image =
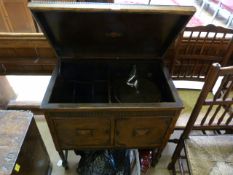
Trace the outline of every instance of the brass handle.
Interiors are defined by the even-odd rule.
[[[93,133],[94,129],[76,129],[76,134],[80,136],[93,136]]]
[[[118,142],[120,141],[116,140],[116,145],[120,147],[126,147],[128,145]]]
[[[133,132],[133,136],[143,136],[147,135],[150,131],[150,129],[148,128],[136,128],[138,129],[134,129]]]

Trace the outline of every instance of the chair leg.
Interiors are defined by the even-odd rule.
[[[161,154],[159,150],[153,150],[152,155],[152,159],[151,166],[154,167],[155,167],[155,166],[158,162],[158,161],[161,156]]]
[[[217,9],[216,9],[212,18],[211,22],[212,24],[214,20],[218,14],[221,9],[221,4],[222,6],[221,1],[219,1],[219,3],[217,5]]]
[[[212,18],[211,22],[212,24],[214,20],[218,14],[220,9],[217,9],[214,13],[213,17]]]
[[[206,4],[205,0],[203,0],[202,4],[200,8],[198,16],[199,14],[199,17],[204,8]]]
[[[180,158],[179,157],[178,161],[180,172],[181,175],[185,175],[184,167],[183,166],[182,159]]]
[[[229,27],[232,22],[233,18],[233,14],[231,12],[231,14],[226,25],[226,27]]]
[[[171,162],[168,166],[168,169],[171,171],[172,175],[176,175],[175,163],[174,165],[171,165]]]
[[[173,154],[172,159],[167,168],[170,170],[172,170],[175,166],[176,161],[179,159],[181,152],[183,148],[184,143],[182,142],[184,141],[180,141],[176,147],[176,148]],[[179,139],[183,140],[183,137],[181,136],[182,138]]]

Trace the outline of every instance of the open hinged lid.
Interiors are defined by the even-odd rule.
[[[29,6],[35,18],[39,24],[42,30],[54,48],[57,54],[61,59],[70,58],[156,58],[161,58],[169,46],[183,28],[187,23],[195,11],[195,7],[165,6],[128,5],[97,3],[74,3],[67,2],[63,3],[53,2],[30,2]]]

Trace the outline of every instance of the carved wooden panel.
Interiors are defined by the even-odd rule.
[[[63,118],[56,119],[53,121],[56,127],[56,131],[58,134],[58,138],[61,143],[60,147],[65,148],[76,148],[80,146],[83,147],[88,147],[103,146],[110,145],[111,136],[110,133],[111,126],[110,124],[111,122],[109,118],[84,118],[78,117],[69,119],[69,122],[67,122],[67,118],[63,117]]]
[[[171,122],[172,118],[166,117],[155,116],[153,117],[145,117],[141,118],[137,117],[118,119],[116,123],[116,144],[120,146],[146,146],[144,145],[151,146],[156,146],[162,144],[163,140],[164,137],[169,126]]]

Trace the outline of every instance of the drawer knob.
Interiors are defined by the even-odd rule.
[[[76,129],[76,134],[80,136],[93,136],[94,130],[95,129]]]
[[[144,136],[148,134],[150,130],[151,129],[145,128],[136,128],[138,129],[134,129],[133,132],[133,136]]]

